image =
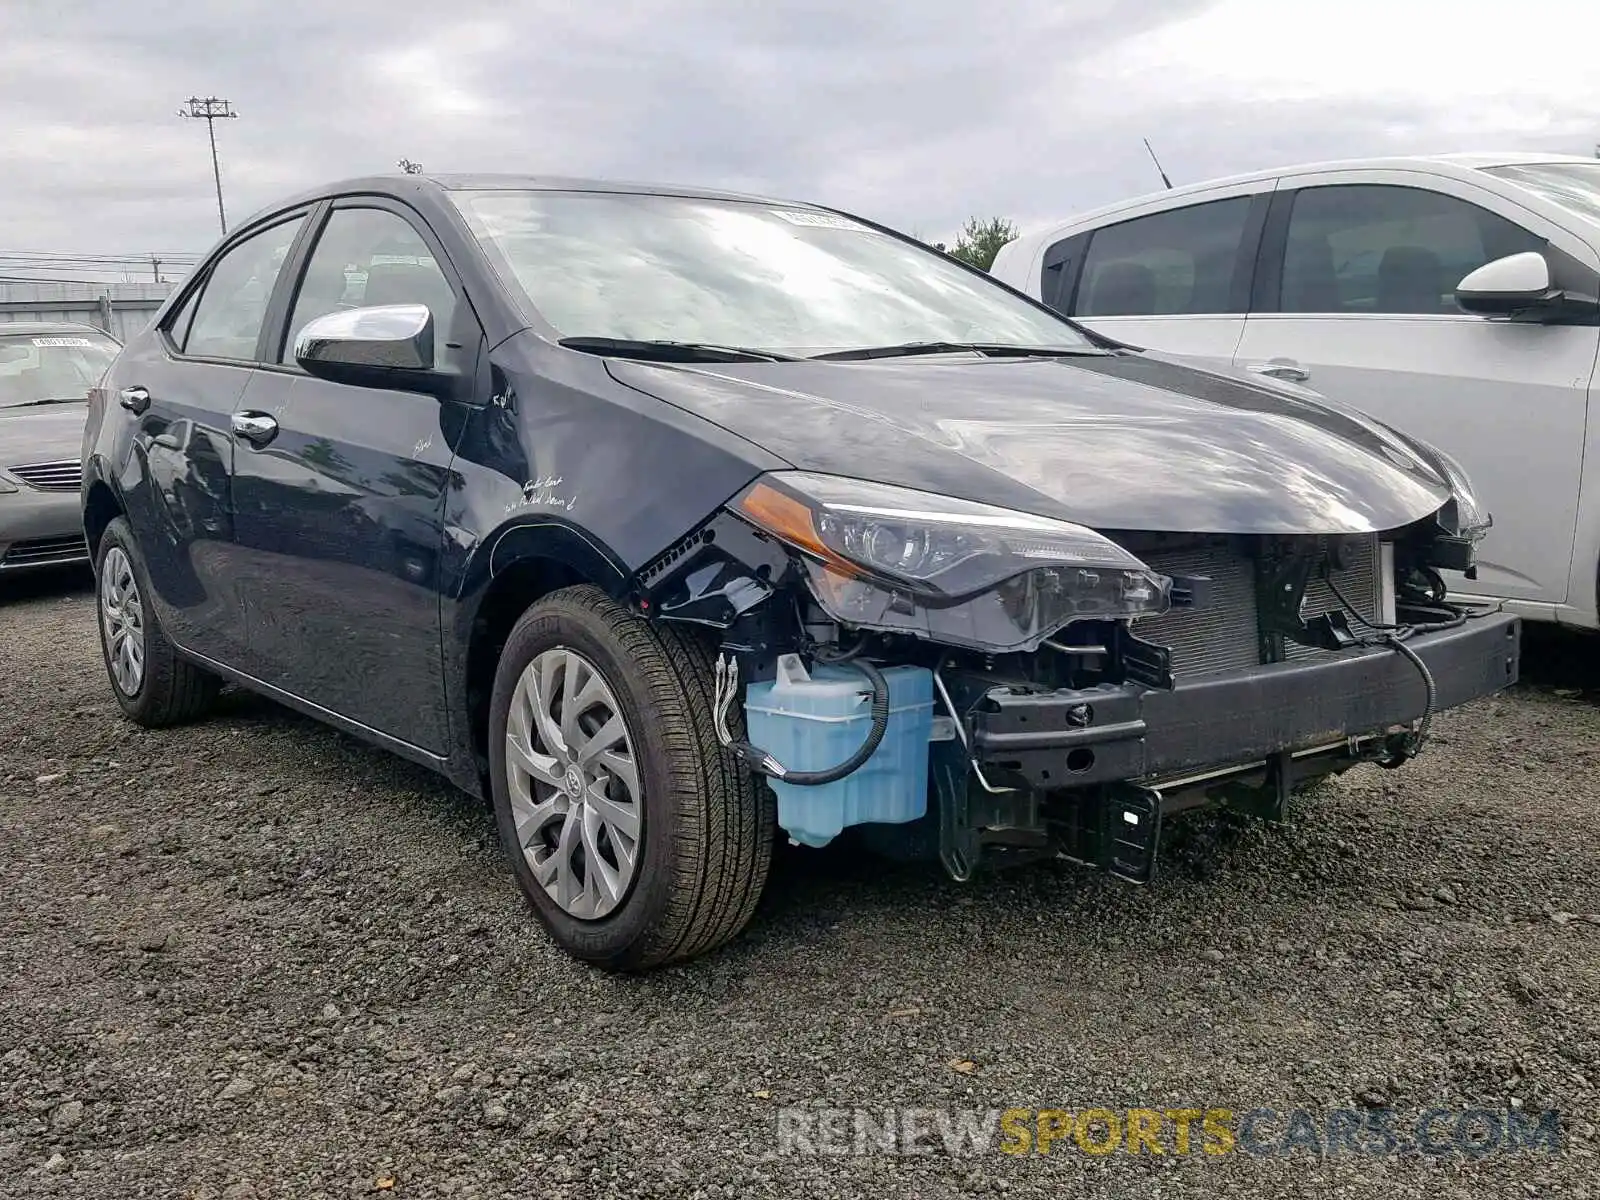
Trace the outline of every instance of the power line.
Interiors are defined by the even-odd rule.
[[[121,279],[91,278],[55,275],[45,277],[0,273],[0,284],[61,284],[95,286],[129,283],[150,283],[149,279],[139,279],[125,278]],[[174,279],[164,275],[159,282],[164,285],[171,285],[181,282],[181,278]]]
[[[154,252],[115,258],[97,258],[71,255],[55,256],[20,254],[15,255],[0,251],[0,265],[15,267],[41,268],[50,269],[64,266],[116,270],[148,266],[153,257],[170,264],[192,266],[197,262],[193,257],[170,255]]]
[[[232,109],[230,101],[212,96],[204,98],[191,96],[177,114],[182,118],[206,120],[212,158],[220,225],[225,235],[227,230],[214,128],[215,119],[235,119],[240,115]]]
[[[188,275],[197,265],[197,255],[157,252],[112,255],[108,254],[0,250],[0,278],[7,282],[64,283],[150,282],[168,284]]]

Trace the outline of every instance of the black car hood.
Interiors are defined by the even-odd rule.
[[[80,401],[18,408],[0,408],[0,469],[15,466],[80,459],[88,406]]]
[[[1053,515],[1101,529],[1263,534],[1368,532],[1402,527],[1439,509],[1449,497],[1448,486],[1415,447],[1361,414],[1152,356],[1140,354],[1052,359],[990,359],[966,356],[688,366],[610,359],[607,367],[618,381],[712,421],[802,469],[857,477]]]

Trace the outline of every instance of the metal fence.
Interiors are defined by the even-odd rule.
[[[0,328],[7,322],[63,321],[96,326],[124,342],[145,328],[162,302],[176,285],[169,283],[126,283],[104,284],[31,282],[0,282]]]

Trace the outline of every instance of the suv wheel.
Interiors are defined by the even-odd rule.
[[[491,702],[489,740],[493,799],[499,831],[522,889],[557,942],[575,957],[617,970],[638,970],[702,954],[734,937],[749,922],[767,877],[774,837],[774,798],[717,742],[712,719],[712,661],[704,644],[672,629],[657,629],[592,586],[560,590],[531,607],[514,627],[500,658]]]
[[[202,715],[211,705],[221,685],[217,678],[179,657],[162,630],[149,600],[148,578],[126,519],[118,517],[111,522],[100,539],[96,566],[98,619],[104,659],[113,692],[123,712],[140,725],[155,728],[182,723]]]

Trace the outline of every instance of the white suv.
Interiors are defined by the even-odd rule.
[[[1600,161],[1576,157],[1478,154],[1309,164],[1180,188],[1105,208],[1009,243],[995,261],[992,274],[1111,338],[1217,367],[1240,368],[1305,386],[1441,447],[1463,463],[1495,523],[1478,549],[1475,578],[1451,577],[1452,592],[1507,601],[1507,609],[1533,619],[1600,628],[1600,392],[1593,392],[1600,340]]]

